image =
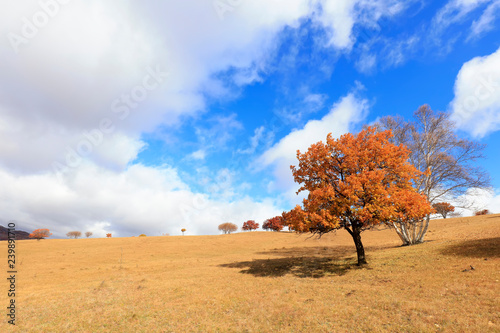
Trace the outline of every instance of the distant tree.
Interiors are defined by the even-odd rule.
[[[412,183],[420,174],[408,161],[409,150],[402,146],[397,146],[389,142],[391,135],[390,131],[376,133],[375,128],[369,127],[356,135],[348,133],[335,140],[329,133],[325,143],[321,141],[313,145],[304,153],[297,152],[298,166],[292,166],[292,171],[296,182],[302,184],[298,192],[308,191],[308,197],[302,201],[304,208],[298,205],[293,210],[282,215],[286,222],[297,232],[313,232],[321,235],[339,229],[345,229],[352,237],[357,250],[358,265],[366,264],[365,252],[361,239],[361,232],[378,224],[396,220],[419,220],[433,210],[427,199],[412,187]]]
[[[227,223],[220,224],[218,228],[221,231],[225,233],[223,234],[229,234],[238,230],[238,229],[237,225],[234,224],[229,222],[225,222]]]
[[[140,234],[139,237],[146,237],[146,235],[144,234]]]
[[[69,232],[66,234],[68,237],[72,237],[76,239],[76,238],[80,237],[82,233],[79,231],[72,231],[70,232]]]
[[[448,214],[453,212],[455,209],[456,208],[449,203],[445,202],[440,202],[432,205],[433,207],[436,211],[439,214],[444,218],[442,219],[446,219]]]
[[[49,229],[35,229],[30,235],[29,233],[29,238],[37,239],[38,241],[41,239],[43,239],[53,234],[51,233],[50,233]]]
[[[422,105],[414,114],[414,121],[407,122],[403,118],[388,116],[380,119],[375,125],[380,131],[387,130],[392,130],[393,134],[391,141],[397,145],[403,144],[410,150],[409,161],[422,173],[414,182],[414,187],[421,193],[425,195],[431,204],[442,200],[447,197],[461,198],[470,198],[465,195],[469,189],[488,189],[490,185],[489,175],[479,165],[478,160],[484,158],[483,151],[486,146],[457,136],[455,123],[450,119],[450,114],[443,112],[435,112],[427,105]],[[416,230],[416,235],[409,237],[403,235],[403,243],[409,245],[423,242],[430,220],[430,213],[426,218],[419,221],[412,220],[400,221],[400,225],[407,229],[412,228]],[[458,207],[470,208],[470,201],[458,202]],[[398,225],[392,225],[395,229]]]
[[[89,231],[87,231],[86,233],[85,231],[85,236],[88,238],[93,235],[93,233]]]
[[[259,228],[259,223],[257,223],[253,220],[250,220],[243,223],[242,230],[249,231],[255,230]]]
[[[106,236],[107,238],[111,238],[112,236],[112,234],[111,233],[107,233]]]
[[[183,229],[181,229],[182,234],[184,235],[184,234],[186,230],[184,227]]]
[[[282,230],[284,226],[284,220],[282,216],[277,216],[266,220],[263,224],[262,228],[265,230],[270,230],[278,232]]]
[[[487,209],[482,209],[484,210],[477,211],[475,212],[475,216],[487,215],[491,214],[489,210]]]

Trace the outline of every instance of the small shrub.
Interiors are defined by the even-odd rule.
[[[111,233],[107,233],[106,236],[107,238],[111,238],[112,236],[112,234]]]
[[[482,209],[484,210],[477,211],[475,212],[475,216],[487,215],[491,214],[489,210],[487,209]]]
[[[138,236],[140,237],[146,237],[146,235],[145,234],[141,234],[141,235]]]

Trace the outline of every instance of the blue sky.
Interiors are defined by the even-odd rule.
[[[50,228],[57,238],[72,230],[91,231],[100,238],[110,231],[115,236],[179,234],[182,227],[191,235],[216,234],[218,224],[229,221],[240,225],[251,218],[261,223],[300,202],[289,166],[295,163],[295,151],[325,138],[330,131],[335,137],[354,131],[386,115],[400,115],[409,120],[417,107],[428,103],[433,110],[449,112],[457,125],[457,135],[488,144],[481,164],[492,178],[492,191],[475,196],[476,206],[500,213],[500,48],[500,0],[453,0],[440,2],[383,0],[331,1],[320,0],[260,1],[195,0],[179,2],[75,1],[42,0],[19,3],[3,2],[0,18],[0,131],[0,221],[17,220],[20,229]]]

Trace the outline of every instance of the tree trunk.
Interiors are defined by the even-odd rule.
[[[347,230],[351,235],[354,241],[356,248],[358,261],[358,265],[360,266],[366,264],[367,264],[364,248],[361,239],[361,231],[358,229],[353,228],[353,230],[347,229]]]
[[[423,243],[430,221],[430,215],[426,215],[428,216],[422,222],[422,227],[423,227],[416,242],[414,243]]]
[[[393,227],[403,243],[403,245],[406,245],[407,243],[407,241],[404,236],[402,232],[399,228],[396,222],[390,222],[386,224],[390,227]]]

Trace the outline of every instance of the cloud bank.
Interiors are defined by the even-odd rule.
[[[490,55],[482,57],[477,57],[465,63],[460,70],[456,78],[454,90],[455,96],[451,104],[452,117],[460,128],[479,138],[483,137],[492,132],[500,129],[500,48],[497,51]]]

